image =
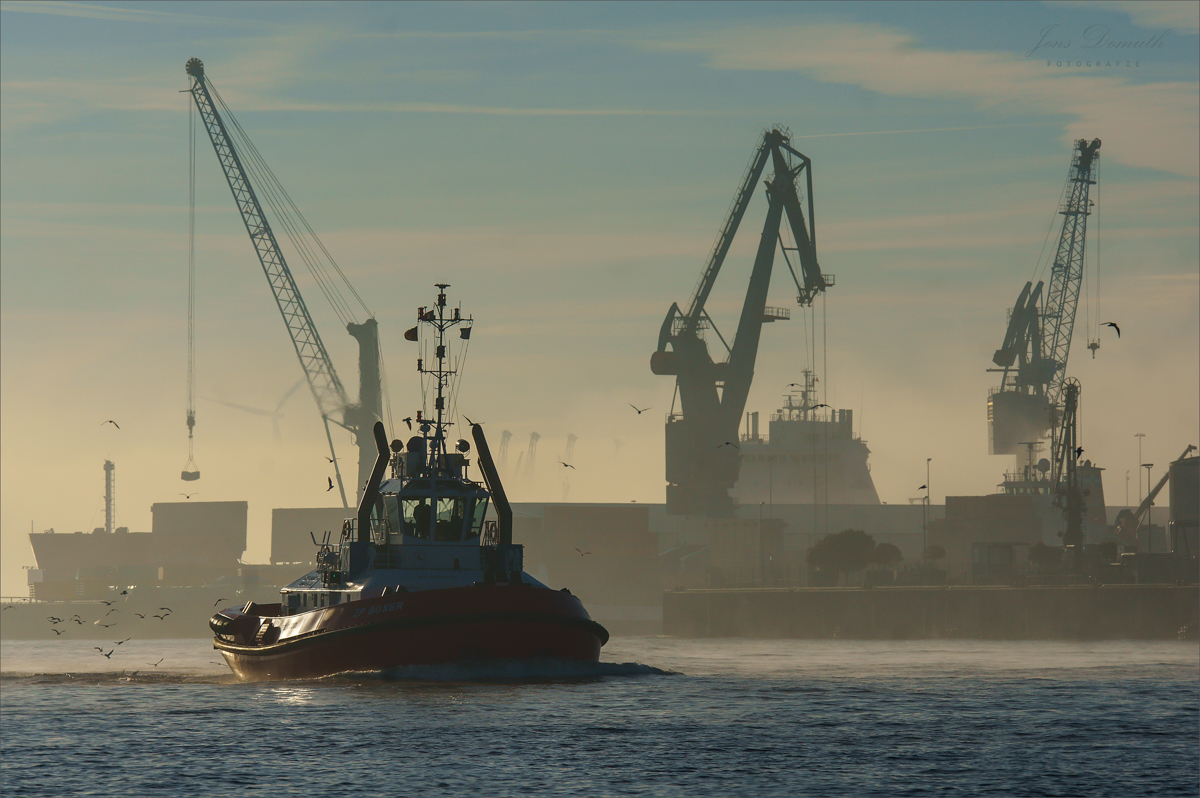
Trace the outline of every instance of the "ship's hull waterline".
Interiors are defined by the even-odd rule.
[[[605,628],[590,619],[579,600],[567,592],[517,584],[511,585],[482,585],[393,594],[287,616],[245,615],[228,609],[213,619],[226,621],[225,634],[218,634],[214,642],[237,677],[245,681],[317,678],[342,672],[378,672],[413,665],[553,658],[595,663],[609,636]],[[267,622],[279,630],[258,634]]]

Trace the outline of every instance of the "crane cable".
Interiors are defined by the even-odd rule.
[[[1094,238],[1096,255],[1094,263],[1097,328],[1097,338],[1099,333],[1098,328],[1099,324],[1100,312],[1101,244],[1101,234],[1100,213],[1104,205],[1100,197],[1103,181],[1100,174],[1103,161],[1097,159],[1096,164],[1096,217],[1094,226],[1095,234]]]
[[[1055,210],[1051,215],[1041,250],[1035,262],[1031,278],[1031,282],[1038,279],[1050,265],[1053,255],[1043,263],[1043,258],[1046,254],[1046,249],[1057,221],[1070,185],[1072,173],[1074,169],[1074,162],[1071,163],[1063,183]],[[1045,299],[1048,293],[1042,297]]]
[[[239,141],[245,169],[254,176],[259,193],[269,206],[311,274],[343,324],[354,320],[354,313],[329,270],[306,239],[311,238],[349,293],[368,316],[373,315],[300,211],[250,139],[210,79],[206,81],[210,92],[221,108],[225,118],[229,123],[228,132]]]
[[[368,318],[375,318],[374,314],[365,303],[259,152],[209,77],[205,82],[228,124],[227,131],[237,142],[243,165],[248,173],[253,175],[259,194],[269,207],[332,309],[344,326],[356,320],[357,314],[338,286],[338,279]],[[379,353],[383,407],[388,429],[394,429],[389,390],[381,345]],[[309,242],[309,238],[324,257],[320,257]],[[331,273],[325,262],[331,266],[336,278]]]
[[[193,449],[193,432],[195,424],[195,354],[194,337],[195,253],[195,109],[190,97],[187,101],[189,106],[189,136],[188,140],[189,172],[189,244],[188,267],[188,308],[187,313],[188,335],[188,398],[186,419],[188,430],[188,459],[181,475],[183,479],[199,479],[199,472],[194,460]]]

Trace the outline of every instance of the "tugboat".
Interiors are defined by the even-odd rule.
[[[403,666],[552,658],[596,663],[609,634],[567,589],[553,590],[523,572],[523,547],[512,542],[512,513],[480,424],[470,424],[483,483],[468,478],[470,443],[460,438],[450,451],[445,402],[455,372],[447,361],[446,333],[457,327],[462,339],[469,339],[473,319],[446,305],[446,284],[440,284],[435,308],[418,308],[418,325],[405,333],[406,340],[417,341],[422,324],[433,329],[435,367],[418,358],[418,370],[436,383],[435,418],[415,417],[418,435],[389,445],[383,424],[376,421],[373,431],[379,454],[354,518],[345,520],[336,545],[327,534],[317,550],[316,569],[282,589],[280,602],[223,609],[210,619],[215,644],[236,676],[244,680],[317,678],[342,672],[387,670]],[[489,502],[495,507],[496,520],[486,520]]]

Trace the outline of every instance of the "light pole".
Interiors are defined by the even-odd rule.
[[[928,516],[930,496],[929,487],[929,472],[931,458],[927,458],[926,462],[927,470],[927,476],[926,483],[921,486],[917,489],[924,489],[926,494],[922,501],[922,550],[921,554],[922,570],[922,579],[924,579],[927,566],[927,538]]]
[[[1147,553],[1151,553],[1153,537],[1152,532],[1152,512],[1153,502],[1151,501],[1147,510]],[[1147,470],[1147,498],[1149,498],[1150,489],[1151,471],[1153,464],[1149,463],[1143,463],[1142,466]]]
[[[759,501],[759,525],[760,573],[760,587],[766,587],[765,572],[765,559],[763,533],[763,510],[764,502]]]
[[[1138,432],[1134,437],[1138,439],[1138,463],[1142,465],[1142,440],[1146,434]],[[1139,507],[1142,500],[1141,485],[1139,477],[1139,497],[1138,495]]]
[[[927,479],[925,484],[926,492],[924,503],[925,510],[924,514],[923,523],[922,558],[923,568],[927,568],[927,537],[928,517],[930,502],[930,468],[931,458],[927,458],[926,462],[927,466]]]

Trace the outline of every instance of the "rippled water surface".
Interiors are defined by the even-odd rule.
[[[4,796],[77,794],[138,796],[419,794],[426,795],[1198,795],[1200,789],[1200,648],[1193,642],[1024,643],[701,640],[613,638],[596,667],[548,662],[414,669],[303,682],[237,683],[206,640],[128,641],[107,657],[78,643],[6,641],[0,647],[0,791]]]

